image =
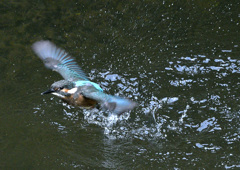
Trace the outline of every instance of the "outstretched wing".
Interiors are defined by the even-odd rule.
[[[42,40],[42,41],[35,42],[32,46],[33,51],[38,55],[40,59],[42,59],[46,67],[55,71],[59,72],[63,77],[65,79],[69,81],[82,80],[88,80],[88,79],[85,74],[72,57],[68,55],[65,51],[57,47],[52,43],[50,41],[46,41]]]

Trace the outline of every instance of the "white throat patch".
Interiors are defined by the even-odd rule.
[[[66,97],[58,93],[54,92],[52,94],[61,98],[65,98]]]

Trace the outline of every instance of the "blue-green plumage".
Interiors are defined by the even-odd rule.
[[[76,106],[80,106],[90,108],[100,105],[101,108],[105,110],[109,110],[117,114],[120,114],[126,111],[133,109],[136,105],[136,103],[128,99],[123,98],[106,94],[99,85],[89,80],[73,58],[68,55],[65,51],[57,47],[49,41],[39,41],[34,43],[32,47],[34,52],[38,55],[40,59],[42,59],[46,67],[53,70],[58,72],[62,75],[64,79],[56,82],[52,84],[50,89],[43,93],[44,94],[51,93],[61,98],[66,102],[72,105]]]

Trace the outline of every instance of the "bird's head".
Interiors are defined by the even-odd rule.
[[[51,85],[51,88],[41,94],[50,94],[50,93],[57,96],[61,98],[64,98],[70,96],[77,91],[77,87],[75,87],[75,83],[65,80],[61,80],[56,82]]]

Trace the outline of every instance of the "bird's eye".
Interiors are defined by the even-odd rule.
[[[63,87],[58,87],[54,88],[55,91],[59,91],[63,89]]]

